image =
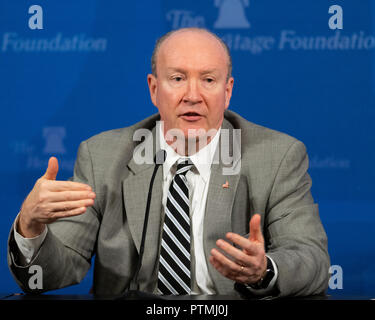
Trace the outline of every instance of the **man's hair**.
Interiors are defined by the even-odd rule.
[[[157,40],[154,47],[151,59],[151,65],[152,73],[156,78],[157,76],[156,63],[158,53],[161,46],[164,41],[170,37],[170,36],[179,31],[184,30],[188,31],[188,30],[201,32],[205,32],[211,35],[222,45],[226,52],[228,57],[228,66],[227,81],[232,75],[232,59],[228,45],[218,36],[212,32],[206,29],[202,28],[181,28],[183,29],[179,29],[170,31],[159,38]]]

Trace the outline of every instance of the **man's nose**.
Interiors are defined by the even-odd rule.
[[[196,104],[201,102],[202,100],[199,87],[198,81],[192,79],[187,82],[186,92],[183,99],[185,103]]]

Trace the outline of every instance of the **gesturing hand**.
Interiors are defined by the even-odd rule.
[[[259,214],[255,214],[251,219],[249,224],[250,230],[249,238],[243,237],[235,233],[228,232],[225,237],[231,242],[242,248],[242,250],[235,247],[222,239],[217,240],[216,245],[231,258],[227,257],[215,248],[211,250],[210,263],[224,276],[236,282],[247,284],[251,284],[256,282],[261,279],[266,271],[267,263],[264,246],[264,239],[261,230],[260,224],[261,218]]]
[[[56,181],[56,177],[58,172],[58,162],[55,157],[51,157],[48,163],[48,167],[44,175],[38,179],[33,188],[22,205],[18,223],[18,231],[25,237],[30,238],[39,235],[44,229],[46,224],[51,223],[60,218],[83,214],[86,210],[86,208],[94,204],[95,195],[90,186],[82,183],[67,181]]]

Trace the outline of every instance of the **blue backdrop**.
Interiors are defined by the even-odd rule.
[[[0,218],[0,292],[14,292],[20,290],[9,273],[6,261],[6,243],[9,230],[23,200],[39,176],[43,175],[49,156],[56,155],[60,162],[59,180],[71,177],[79,142],[101,131],[130,125],[157,111],[150,101],[146,79],[150,69],[150,58],[155,40],[169,30],[189,26],[207,27],[224,39],[232,50],[235,84],[230,108],[251,121],[292,135],[305,143],[310,157],[310,171],[313,181],[313,196],[320,206],[321,218],[328,235],[331,264],[341,266],[343,271],[343,289],[329,290],[338,294],[375,294],[375,206],[373,182],[375,177],[374,127],[375,113],[374,101],[375,95],[375,2],[370,0],[303,1],[299,0],[208,0],[202,1],[144,0],[134,1],[84,0],[27,1],[0,0],[0,92],[1,120],[0,196],[2,207]],[[330,30],[328,9],[332,5],[340,5],[343,10],[343,29]],[[28,9],[36,3],[43,9],[43,29],[30,29]],[[82,284],[58,291],[66,293],[88,293],[93,275],[91,270]]]

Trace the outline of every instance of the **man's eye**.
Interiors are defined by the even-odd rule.
[[[206,78],[206,82],[211,83],[214,81],[212,78]]]
[[[173,80],[177,82],[178,82],[182,81],[182,77],[174,77]]]

